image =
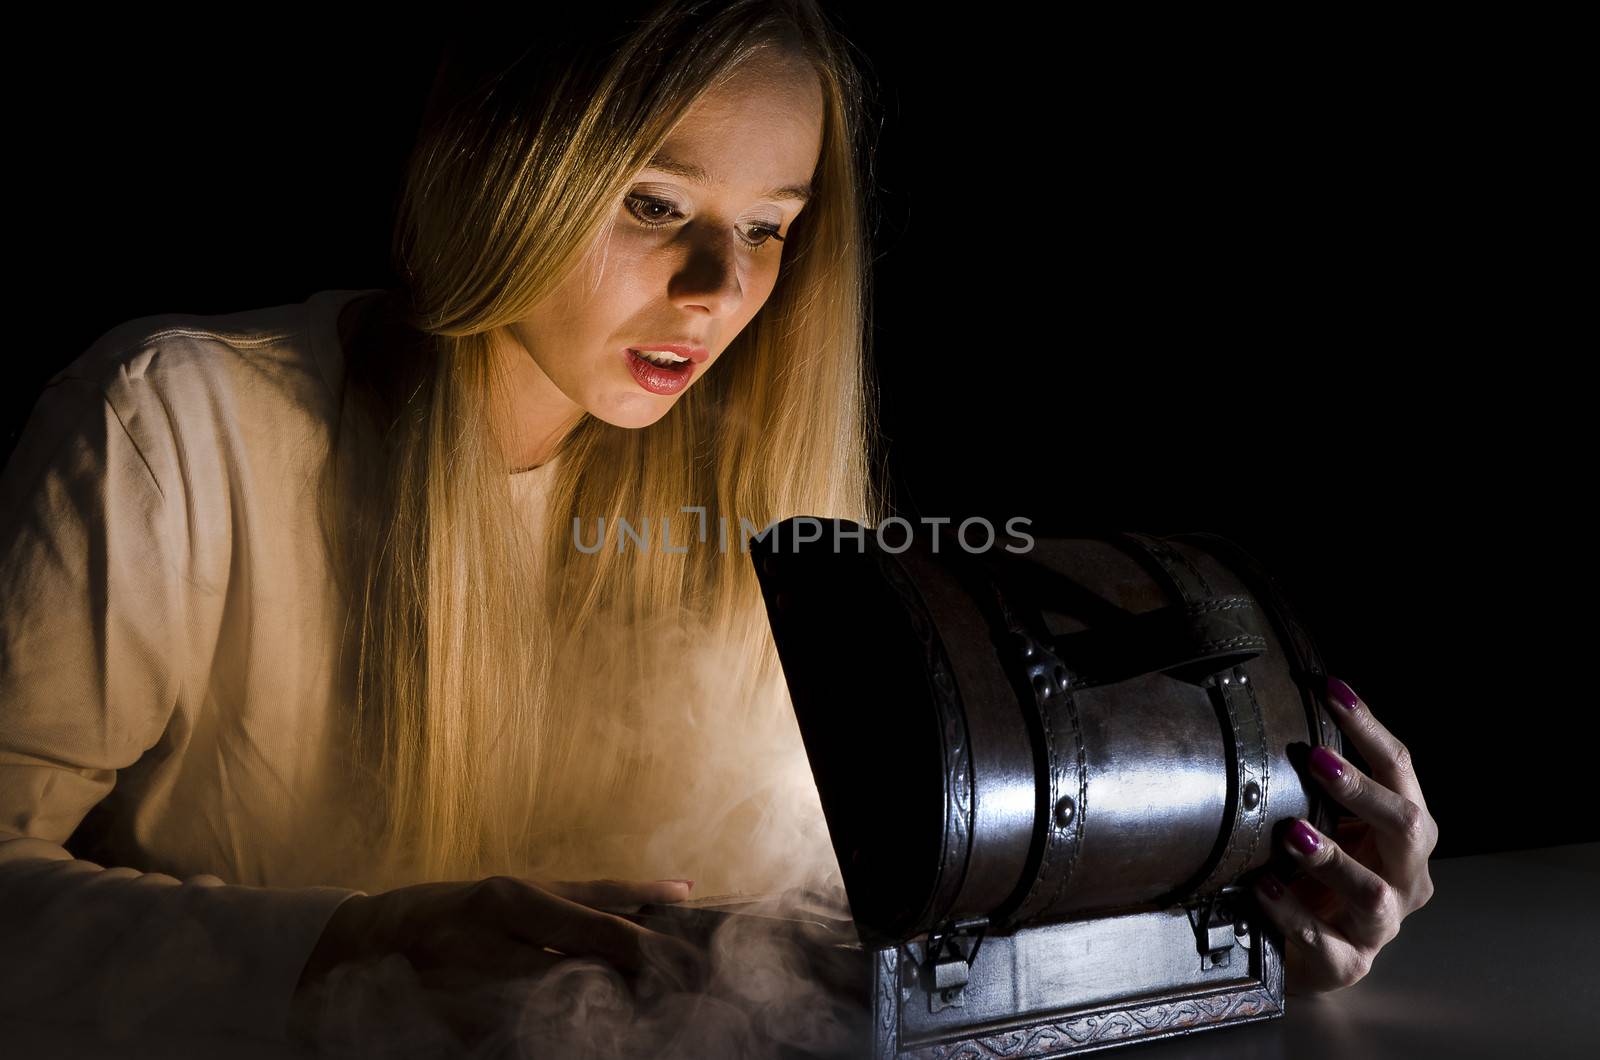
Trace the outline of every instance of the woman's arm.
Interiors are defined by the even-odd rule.
[[[299,973],[336,906],[358,892],[333,888],[278,889],[230,885],[209,874],[185,879],[75,859],[63,844],[90,809],[112,792],[118,774],[161,740],[176,702],[182,613],[182,504],[174,483],[158,483],[117,408],[93,381],[64,376],[43,392],[0,478],[0,1012],[30,1020],[94,1024],[130,1033],[146,1023],[168,1030],[235,1031],[281,1039]]]

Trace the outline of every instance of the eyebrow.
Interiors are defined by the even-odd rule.
[[[695,183],[704,184],[710,183],[709,175],[705,169],[697,164],[678,161],[665,156],[657,155],[650,160],[647,167],[682,177]],[[813,189],[809,183],[783,185],[768,190],[759,197],[766,199],[796,201],[806,204],[813,197]]]

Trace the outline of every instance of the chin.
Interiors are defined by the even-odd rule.
[[[637,400],[632,398],[608,403],[604,408],[590,408],[589,413],[598,419],[620,428],[637,429],[648,427],[659,421],[673,407],[674,401],[661,398],[653,398],[646,394],[640,393]]]

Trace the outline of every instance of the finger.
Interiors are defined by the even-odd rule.
[[[1269,871],[1263,871],[1257,880],[1254,889],[1260,908],[1284,935],[1286,951],[1284,956],[1286,980],[1295,984],[1297,990],[1308,992],[1328,991],[1350,985],[1364,977],[1370,968],[1370,959],[1331,925],[1317,917]]]
[[[513,935],[535,945],[546,946],[570,956],[595,956],[627,974],[638,974],[649,969],[670,971],[675,978],[692,978],[705,973],[704,955],[686,942],[650,930],[621,917],[570,900],[518,878],[504,876],[487,879],[479,886],[480,901],[488,903],[489,915]]]
[[[1330,712],[1342,731],[1372,768],[1373,775],[1385,785],[1426,810],[1426,805],[1414,769],[1410,752],[1387,728],[1374,717],[1367,705],[1344,681],[1329,676],[1324,696],[1332,707]]]
[[[636,969],[639,961],[638,926],[618,916],[594,908],[512,875],[487,878],[475,887],[472,895],[483,921],[523,943],[555,949],[565,955],[598,957],[624,970]]]
[[[1351,942],[1375,952],[1398,934],[1401,917],[1399,896],[1394,887],[1372,870],[1347,853],[1303,819],[1296,818],[1285,832],[1281,843],[1307,875],[1323,884],[1344,900],[1344,915],[1340,917],[1342,934]]]
[[[660,880],[651,882],[603,879],[579,881],[539,881],[538,885],[566,899],[598,909],[632,912],[645,903],[666,903],[682,901],[688,898],[694,881],[685,879]]]
[[[1371,825],[1383,847],[1386,865],[1405,863],[1393,861],[1394,855],[1401,854],[1408,861],[1431,852],[1437,830],[1429,816],[1420,806],[1377,782],[1340,755],[1323,745],[1312,749],[1308,759],[1312,774],[1339,803]]]

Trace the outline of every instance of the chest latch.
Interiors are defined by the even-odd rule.
[[[1202,899],[1186,907],[1200,957],[1202,970],[1229,966],[1234,948],[1239,947],[1247,951],[1252,945],[1248,923],[1236,912],[1233,891],[1224,891]]]
[[[950,1007],[965,1007],[965,988],[969,985],[971,967],[989,925],[987,916],[954,922],[943,928],[930,931],[921,968],[922,984],[928,995],[930,1012],[935,1013]]]

